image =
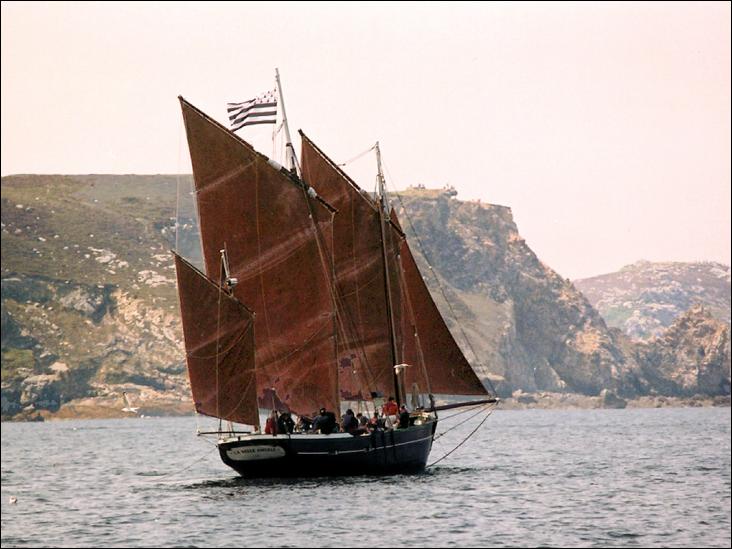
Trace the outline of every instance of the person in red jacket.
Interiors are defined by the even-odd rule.
[[[383,414],[386,416],[397,416],[399,409],[394,397],[390,396],[386,402],[383,407]]]
[[[266,421],[265,428],[265,434],[276,435],[278,434],[277,413],[274,409]]]

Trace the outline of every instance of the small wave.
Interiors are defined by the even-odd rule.
[[[608,531],[607,535],[613,538],[623,539],[628,538],[636,538],[643,537],[643,534],[639,534],[630,532]]]

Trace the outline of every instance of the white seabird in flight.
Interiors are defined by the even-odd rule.
[[[137,414],[139,409],[139,407],[133,407],[130,402],[126,392],[122,393],[126,406],[121,410],[124,412],[133,413]]]

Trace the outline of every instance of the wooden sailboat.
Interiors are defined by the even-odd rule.
[[[376,199],[362,190],[303,133],[301,173],[281,166],[180,97],[193,169],[205,274],[176,253],[176,268],[189,375],[196,412],[225,421],[253,426],[252,431],[219,428],[215,433],[222,461],[244,476],[295,476],[416,472],[425,469],[439,419],[432,394],[484,396],[462,406],[495,402],[466,360],[440,315],[421,276],[394,212],[388,206],[378,152],[380,192]],[[369,432],[320,434],[260,434],[260,408],[309,416],[323,407],[340,415],[343,406],[359,403],[373,411],[382,398],[393,395],[399,404],[406,404],[408,391],[413,394],[408,426],[380,428]]]

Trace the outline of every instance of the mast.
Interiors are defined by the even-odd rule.
[[[377,140],[375,147],[376,152],[378,173],[377,174],[379,198],[378,202],[379,206],[380,229],[381,233],[381,244],[384,273],[387,311],[387,315],[389,320],[389,331],[391,347],[392,361],[392,366],[399,364],[396,337],[396,329],[394,317],[391,283],[389,274],[388,257],[386,247],[386,225],[389,221],[389,216],[385,182],[383,174],[379,144]],[[398,406],[401,406],[401,393],[399,379],[399,369],[393,368],[393,375],[395,394]]]
[[[279,98],[279,103],[282,109],[283,125],[285,131],[286,145],[286,156],[287,168],[292,172],[299,176],[298,164],[293,145],[292,144],[287,117],[278,68],[276,68],[276,81]]]

